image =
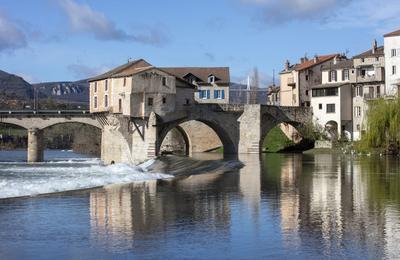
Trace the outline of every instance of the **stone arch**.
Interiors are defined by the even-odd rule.
[[[166,124],[160,127],[159,127],[157,136],[156,153],[158,155],[160,150],[161,144],[167,134],[171,129],[175,128],[181,124],[186,122],[193,121],[198,121],[205,124],[209,127],[214,131],[221,141],[223,145],[225,154],[233,154],[237,152],[237,147],[234,141],[230,137],[226,130],[217,123],[210,120],[199,119],[199,118],[194,119],[190,119],[186,118],[187,119],[180,120]]]
[[[184,150],[186,156],[192,155],[191,154],[191,140],[187,132],[179,125],[175,126],[177,127],[171,129],[166,135],[163,140],[160,140],[161,144],[160,145],[160,149],[161,149],[169,133],[175,129],[176,129],[178,133],[179,133],[183,140],[185,148],[184,146]]]
[[[21,128],[26,130],[28,129],[26,125],[22,124],[18,124],[17,122],[10,122],[4,121],[0,121],[0,127],[1,125],[14,127]]]
[[[266,138],[269,133],[274,127],[279,126],[286,136],[290,139],[296,143],[302,140],[300,133],[300,129],[305,126],[302,122],[295,121],[281,113],[276,113],[272,114],[267,112],[261,115],[261,136],[259,146],[260,144],[260,151],[262,151],[263,145]],[[298,136],[292,136],[296,134]]]

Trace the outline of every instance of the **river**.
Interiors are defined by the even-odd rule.
[[[193,159],[169,156],[134,167],[120,164],[105,166],[96,158],[89,158],[66,151],[45,151],[45,163],[30,165],[23,162],[26,156],[24,152],[0,152],[0,239],[0,259],[102,259],[106,258],[139,259],[261,259],[271,258],[286,259],[371,259],[382,258],[391,259],[400,257],[400,162],[398,158],[384,157],[358,157],[347,155],[323,154],[279,154],[245,155],[223,160],[219,154],[198,154]]]

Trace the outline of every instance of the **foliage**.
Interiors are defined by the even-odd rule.
[[[400,101],[398,98],[394,100],[386,100],[382,99],[376,100],[370,102],[367,114],[366,132],[362,136],[361,141],[357,144],[357,148],[362,151],[379,148],[383,148],[388,151],[395,147],[397,151],[397,146],[400,140],[400,130],[399,126],[400,122]]]

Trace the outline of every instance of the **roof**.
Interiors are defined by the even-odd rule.
[[[149,68],[152,65],[144,60],[143,59],[139,59],[139,60],[132,61],[117,67],[98,76],[88,79],[89,82],[99,80],[106,79],[111,77],[115,77],[116,75],[120,75],[126,72],[144,68],[145,67]]]
[[[312,86],[311,89],[317,89],[326,88],[330,88],[339,87],[347,85],[351,85],[350,83],[346,82],[342,82],[340,83],[335,83],[321,84]]]
[[[229,67],[165,67],[160,69],[174,75],[179,78],[184,78],[186,75],[191,74],[198,78],[203,82],[207,82],[210,75],[214,75],[219,81],[224,82],[230,82],[230,76]]]
[[[347,59],[345,60],[341,60],[336,62],[336,64],[335,64],[332,62],[328,64],[322,66],[322,70],[340,69],[348,69],[353,68],[353,60],[351,59]]]
[[[382,46],[378,46],[374,53],[372,53],[372,49],[369,49],[369,50],[357,55],[353,57],[353,59],[358,58],[375,57],[380,56],[384,56],[384,47]]]
[[[326,55],[316,56],[316,60],[315,62],[315,58],[310,59],[300,64],[298,64],[293,68],[298,71],[307,69],[322,63],[332,59],[340,55],[338,54],[328,54],[330,55]]]
[[[384,37],[389,37],[400,36],[400,29],[386,34],[385,33]]]

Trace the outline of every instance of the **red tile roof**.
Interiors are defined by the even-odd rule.
[[[386,37],[400,36],[400,29],[386,34],[383,36]]]
[[[328,54],[330,55],[325,55],[317,56],[317,61],[315,62],[314,58],[312,58],[300,64],[297,64],[294,69],[298,71],[302,70],[307,69],[314,66],[329,60],[334,58],[337,56],[339,56],[339,54]]]

